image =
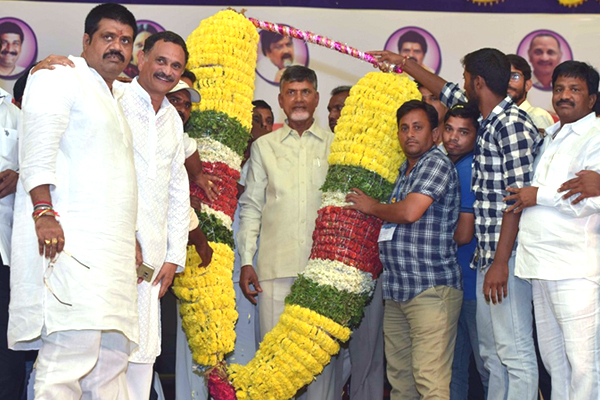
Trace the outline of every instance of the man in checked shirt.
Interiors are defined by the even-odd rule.
[[[511,72],[510,64],[506,56],[496,49],[484,48],[468,54],[462,60],[464,68],[464,92],[459,86],[429,72],[412,60],[387,51],[370,53],[380,60],[380,68],[389,68],[391,63],[398,65],[433,93],[440,94],[440,99],[449,108],[460,101],[468,100],[480,109],[481,119],[475,150],[472,185],[476,198],[474,205],[475,219],[475,234],[478,240],[478,246],[471,266],[478,269],[477,284],[477,322],[481,356],[490,375],[487,400],[505,399],[532,400],[537,398],[538,382],[538,372],[532,333],[533,322],[531,283],[514,276],[516,240],[520,218],[518,214],[504,212],[508,206],[502,200],[508,193],[507,188],[529,186],[533,175],[533,161],[536,154],[540,138],[536,128],[527,114],[523,111],[506,95]]]

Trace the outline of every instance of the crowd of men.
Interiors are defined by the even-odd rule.
[[[408,32],[396,52],[372,51],[384,72],[397,64],[417,82],[423,98],[397,105],[398,140],[406,158],[388,201],[382,204],[356,188],[346,196],[347,207],[384,220],[378,245],[384,270],[365,315],[347,346],[296,399],[338,400],[350,375],[350,400],[383,399],[385,368],[393,399],[468,399],[471,355],[483,389],[481,398],[536,400],[540,387],[536,345],[551,379],[552,399],[600,399],[600,196],[600,121],[597,117],[599,74],[591,65],[577,61],[562,62],[551,71],[549,83],[521,57],[486,48],[464,55],[464,90],[430,71],[418,56],[419,38]],[[20,114],[0,88],[1,163],[0,168],[0,342],[0,399],[21,399],[25,385],[27,350],[37,350],[34,389],[36,399],[150,399],[154,363],[161,350],[159,303],[177,273],[185,267],[187,243],[194,244],[206,266],[213,254],[192,210],[202,205],[189,195],[189,182],[197,183],[212,201],[218,197],[217,178],[203,172],[197,145],[185,132],[193,103],[201,102],[194,75],[185,70],[189,52],[181,36],[169,31],[150,35],[137,55],[138,76],[128,84],[116,80],[131,60],[137,27],[135,17],[123,6],[111,3],[97,6],[87,15],[81,57],[49,57],[23,77]],[[320,127],[313,116],[320,100],[317,75],[311,69],[286,62],[291,57],[272,42],[263,42],[263,53],[281,62],[279,104],[287,120],[273,133],[274,111],[264,100],[254,101],[253,126],[239,184],[239,206],[235,217],[237,302],[244,323],[238,323],[235,362],[249,361],[262,337],[276,325],[293,282],[307,264],[334,131],[352,87],[334,88],[328,103],[330,131]],[[176,378],[178,399],[209,398],[203,377],[192,369],[191,355],[179,322]],[[552,87],[552,103],[559,122],[526,100],[535,78]],[[545,40],[545,36],[532,39],[532,49]]]

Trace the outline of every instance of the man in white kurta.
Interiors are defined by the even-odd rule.
[[[137,238],[140,244],[144,262],[153,266],[155,270],[150,282],[142,281],[138,286],[138,304],[140,331],[139,347],[131,354],[127,375],[129,395],[132,400],[147,400],[149,396],[153,365],[161,350],[159,295],[167,289],[172,279],[160,282],[161,270],[175,266],[180,273],[185,265],[190,215],[189,187],[188,178],[184,165],[183,125],[181,119],[165,95],[180,78],[176,75],[171,85],[157,86],[153,80],[158,72],[150,73],[145,68],[152,69],[152,63],[158,58],[169,60],[171,47],[180,48],[178,44],[159,40],[148,49],[150,37],[146,42],[144,61],[139,64],[140,76],[127,85],[120,102],[133,135],[134,157],[137,176],[139,201]],[[181,73],[185,64],[184,52],[180,50],[181,60],[177,62],[182,66]],[[157,68],[169,76],[170,65]],[[160,32],[158,38],[173,32]]]
[[[137,208],[137,189],[130,132],[112,88],[112,83],[130,59],[135,26],[134,16],[121,5],[100,5],[90,12],[100,17],[94,33],[84,35],[83,58],[71,57],[76,67],[58,67],[53,71],[41,71],[30,77],[25,93],[20,131],[20,182],[16,193],[11,264],[11,297],[8,339],[10,347],[17,350],[40,349],[35,383],[36,399],[79,399],[83,394],[109,400],[127,398],[124,375],[131,347],[138,341],[135,262],[135,232]],[[50,215],[35,221],[31,218],[35,199],[41,191],[46,191],[45,198],[61,216],[59,226]],[[54,268],[48,269],[49,260],[38,253],[40,244],[46,253],[58,251],[62,242],[65,249],[55,257]],[[119,21],[102,17],[107,10],[113,19],[116,12],[121,15]],[[49,231],[61,233],[51,238],[44,235]],[[108,43],[102,39],[107,37],[116,39]],[[42,228],[53,225],[52,230]]]
[[[552,397],[559,399],[596,399],[600,397],[600,315],[598,306],[600,299],[600,197],[592,197],[575,204],[569,199],[563,199],[563,193],[557,193],[560,185],[582,170],[600,171],[600,126],[592,109],[598,87],[598,73],[588,64],[570,61],[557,66],[553,80],[553,104],[561,120],[547,129],[543,153],[539,156],[531,188],[522,188],[517,196],[522,207],[526,207],[520,220],[515,274],[524,279],[531,279],[539,345],[543,361],[552,379]]]

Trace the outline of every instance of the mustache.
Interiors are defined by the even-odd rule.
[[[166,80],[171,83],[175,81],[175,78],[171,75],[167,75],[163,72],[158,72],[154,74],[154,77],[157,78]]]
[[[286,59],[292,59],[292,57],[291,53],[284,53],[281,58],[283,59],[281,60]]]
[[[117,56],[123,63],[125,60],[125,59],[122,53],[117,50],[113,50],[115,49],[111,50],[110,50],[103,55],[103,59],[107,58],[111,56]]]
[[[575,106],[574,102],[571,101],[566,99],[563,99],[556,102],[556,105],[559,106],[563,104],[567,104],[573,107]]]
[[[0,52],[1,55],[8,55],[17,56],[19,52],[13,51],[4,50]]]

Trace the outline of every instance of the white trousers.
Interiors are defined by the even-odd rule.
[[[130,362],[127,368],[126,377],[127,387],[129,395],[129,400],[148,400],[150,397],[150,393],[153,374],[153,363],[134,363]]]
[[[552,400],[600,399],[600,285],[585,279],[576,279],[552,281],[533,279],[532,284],[534,306],[540,351],[545,366],[551,377],[552,387]]]
[[[36,400],[77,400],[82,399],[129,400],[125,379],[125,373],[129,356],[130,342],[122,333],[114,331],[96,331],[92,330],[74,331],[60,331],[47,335],[44,328],[41,336],[43,344],[40,350],[36,364],[36,373],[34,389]]]
[[[266,334],[272,330],[279,320],[280,315],[283,313],[285,305],[284,301],[286,296],[290,293],[290,289],[296,278],[280,278],[278,279],[260,281],[260,285],[263,291],[258,297],[259,312],[260,332],[263,338]],[[295,398],[299,400],[337,400],[335,394],[335,358],[332,358],[332,362],[326,366],[320,375],[304,390],[299,391]]]

